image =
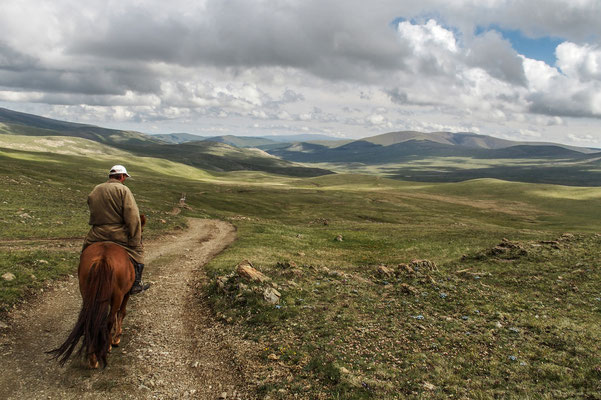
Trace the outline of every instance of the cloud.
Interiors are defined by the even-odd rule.
[[[538,61],[530,60],[525,60],[525,66],[526,74],[530,83],[530,91],[527,98],[530,103],[529,108],[531,112],[554,116],[573,117],[601,117],[601,51],[598,46],[579,45],[565,41],[556,48],[558,70]]]
[[[0,70],[13,71],[18,71],[27,70],[34,67],[37,63],[37,60],[33,57],[19,51],[13,48],[0,40]]]
[[[579,45],[569,42],[564,42],[558,46],[556,50],[557,60],[557,65],[564,74],[577,79],[582,82],[587,81],[601,81],[601,46],[597,45]]]
[[[0,101],[18,104],[47,104],[47,110],[57,117],[63,108],[73,120],[92,118],[125,121],[178,121],[200,131],[205,124],[244,131],[248,125],[275,126],[286,120],[291,130],[302,127],[361,135],[364,130],[399,129],[407,125],[407,117],[429,119],[422,125],[411,123],[415,128],[439,127],[524,132],[557,126],[555,120],[601,117],[601,4],[594,0],[486,0],[423,0],[419,2],[383,0],[376,4],[358,0],[254,0],[151,1],[105,0],[40,2],[35,0],[3,0],[0,15]],[[498,31],[474,29],[489,26],[518,30],[530,37],[555,37],[564,40],[556,49],[556,67],[519,55]]]
[[[466,52],[466,64],[475,67],[479,67],[485,70],[491,77],[517,85],[526,85],[526,78],[522,62],[522,59],[507,40],[503,39],[499,33],[493,31],[489,31],[482,35],[478,36],[470,43],[470,47]]]

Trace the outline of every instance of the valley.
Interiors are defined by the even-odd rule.
[[[0,335],[11,336],[16,315],[43,292],[55,290],[77,272],[78,240],[87,232],[87,193],[106,177],[106,169],[117,162],[126,165],[133,178],[126,182],[149,221],[144,234],[149,243],[158,243],[193,229],[188,219],[219,219],[236,227],[236,241],[191,276],[196,283],[189,295],[206,306],[208,323],[243,345],[230,347],[229,362],[254,365],[244,385],[247,398],[379,399],[384,398],[595,398],[599,392],[601,327],[601,270],[597,251],[601,243],[601,188],[597,187],[594,153],[581,152],[562,161],[541,157],[482,159],[463,155],[416,158],[406,165],[430,173],[433,183],[418,179],[387,179],[377,165],[337,166],[336,174],[303,177],[283,174],[290,164],[276,174],[258,168],[236,171],[198,168],[196,161],[182,162],[184,157],[203,157],[192,151],[173,159],[139,146],[135,148],[68,135],[28,135],[25,127],[0,137],[0,275],[14,274],[14,280],[1,279]],[[496,168],[516,168],[518,180],[466,175],[466,180],[440,179],[445,166],[457,171]],[[139,316],[147,300],[140,297],[132,307],[131,341],[141,340]],[[237,270],[244,259],[270,279],[266,282],[248,281]],[[125,367],[131,357],[115,349],[109,359],[108,374]],[[567,184],[534,183],[523,176],[548,176]],[[158,271],[169,260],[157,258],[148,265]],[[119,387],[102,386],[103,393],[119,393]],[[185,207],[177,207],[182,193],[186,194]],[[314,165],[324,171],[334,162]],[[561,157],[576,150],[563,148]],[[264,295],[275,290],[277,299]],[[59,368],[48,362],[42,368]]]

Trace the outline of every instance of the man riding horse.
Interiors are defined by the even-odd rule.
[[[149,288],[150,284],[140,282],[144,266],[143,260],[144,254],[142,239],[142,230],[139,210],[135,200],[129,188],[122,183],[130,176],[123,165],[116,165],[111,168],[108,181],[96,186],[88,196],[88,204],[90,212],[89,224],[92,226],[85,239],[82,251],[92,243],[109,241],[118,244],[127,250],[135,270],[135,279],[130,294],[136,294]]]

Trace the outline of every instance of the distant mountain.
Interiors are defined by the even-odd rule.
[[[206,139],[206,137],[196,135],[187,133],[172,133],[168,134],[153,134],[152,136],[160,139],[168,143],[176,144],[195,141],[200,141]]]
[[[260,137],[253,137],[241,136],[228,135],[224,136],[220,136],[210,137],[203,140],[208,141],[222,143],[241,148],[256,147],[273,144],[277,142],[272,140]]]
[[[421,140],[456,146],[471,148],[494,149],[506,148],[520,145],[527,146],[556,146],[572,150],[583,153],[590,153],[599,152],[599,149],[594,149],[547,142],[532,142],[514,141],[497,138],[490,136],[466,132],[455,133],[447,132],[434,132],[430,133],[411,131],[401,131],[388,133],[361,139],[361,140],[384,146],[396,144],[414,140]]]
[[[239,148],[223,143],[208,141],[193,142],[177,144],[169,144],[159,138],[137,132],[108,129],[95,126],[61,121],[0,108],[0,134],[35,136],[66,136],[83,138],[128,151],[138,156],[149,156],[171,160],[213,171],[227,171],[242,170],[261,171],[292,176],[317,176],[331,173],[331,171],[319,168],[308,168],[274,157],[259,150],[255,150]]]
[[[408,132],[395,132],[344,143],[338,146],[327,146],[315,143],[294,143],[287,146],[280,146],[265,150],[269,153],[287,160],[308,163],[351,163],[376,164],[398,163],[422,157],[462,157],[486,159],[538,158],[561,159],[583,159],[599,150],[548,143],[538,143],[518,142],[470,133],[452,133],[442,132],[430,133]]]
[[[330,136],[318,134],[297,134],[295,135],[273,135],[263,136],[263,138],[272,140],[278,142],[304,142],[327,141],[335,141],[346,140],[343,138]]]
[[[248,136],[238,136],[232,135],[214,136],[208,137],[195,135],[187,133],[172,133],[168,134],[154,134],[153,137],[158,138],[166,142],[175,144],[204,140],[229,144],[238,147],[258,147],[262,148],[266,146],[278,146],[282,143],[307,142],[332,143],[337,141],[348,140],[324,135],[312,134],[286,135],[274,135],[254,137]]]

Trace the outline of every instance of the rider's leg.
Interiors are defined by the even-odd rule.
[[[150,284],[141,282],[141,278],[144,267],[144,264],[138,263],[132,260],[134,266],[135,272],[135,280],[130,292],[132,294],[136,294],[143,291],[147,290],[150,286]]]

